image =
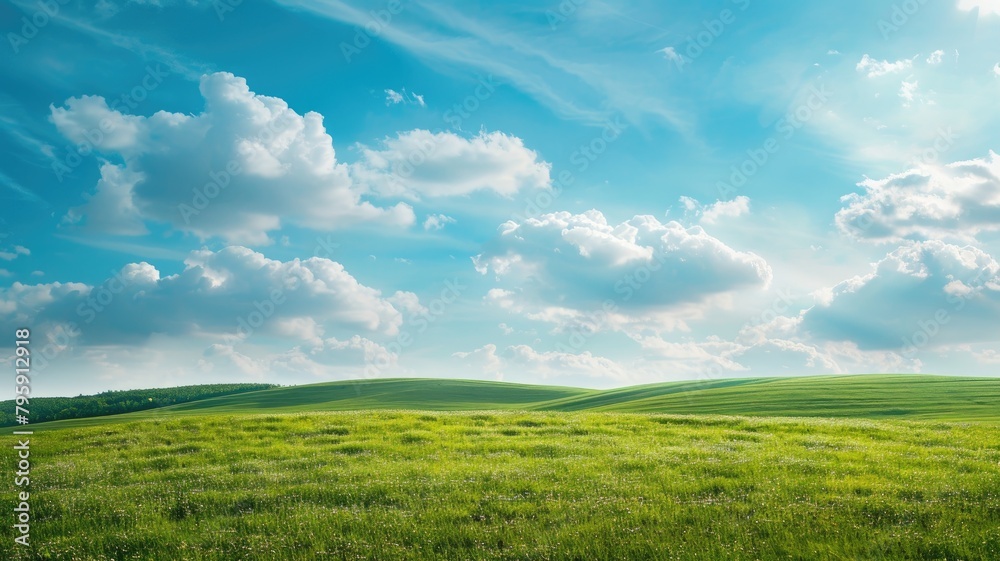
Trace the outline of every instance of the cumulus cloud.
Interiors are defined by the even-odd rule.
[[[320,258],[282,262],[270,259],[245,247],[233,246],[214,252],[206,250],[191,252],[181,273],[164,277],[149,263],[131,263],[112,275],[105,283],[95,286],[79,283],[58,283],[28,285],[17,282],[0,291],[0,325],[10,326],[30,320],[35,326],[74,323],[80,333],[79,344],[88,345],[140,343],[157,334],[169,336],[196,335],[219,339],[231,345],[257,332],[292,338],[303,343],[316,344],[326,331],[362,331],[395,335],[402,323],[401,313],[378,290],[360,284],[339,263]],[[395,298],[397,302],[405,300],[399,293]]]
[[[131,171],[125,167],[105,162],[100,167],[101,178],[98,180],[94,194],[85,195],[86,203],[80,207],[71,208],[63,218],[63,224],[76,225],[84,225],[88,228],[117,235],[140,236],[148,233],[143,216],[136,204],[133,190],[136,184],[142,180],[142,174]],[[245,237],[249,240],[254,239],[267,239],[263,232],[246,231],[237,233],[234,237]]]
[[[347,166],[339,162],[321,115],[312,111],[300,116],[281,99],[252,93],[244,79],[225,72],[203,76],[199,85],[206,107],[198,116],[160,111],[148,117],[123,114],[110,108],[103,97],[86,96],[68,99],[63,107],[52,107],[50,118],[62,135],[74,143],[91,146],[99,155],[122,163],[104,163],[95,194],[67,215],[67,221],[118,234],[145,234],[145,221],[163,223],[200,237],[219,236],[231,241],[265,243],[268,232],[280,228],[284,221],[325,231],[363,221],[374,221],[404,226],[414,223],[413,209],[403,203],[384,209],[362,200],[364,192],[352,183]]]
[[[988,253],[971,246],[959,246],[934,240],[907,244],[894,250],[874,265],[870,273],[848,279],[816,294],[817,304],[803,315],[801,330],[822,340],[854,342],[861,350],[876,349],[880,350],[903,349],[915,338],[936,345],[959,341],[992,340],[1000,307],[1000,266]]]
[[[500,280],[509,281],[516,290],[494,289],[486,298],[500,306],[515,310],[522,306],[546,309],[538,318],[548,315],[553,322],[568,319],[578,313],[602,309],[610,301],[625,314],[640,316],[646,312],[678,309],[686,305],[701,303],[715,295],[741,289],[767,286],[772,276],[771,269],[760,256],[732,249],[697,226],[689,228],[673,221],[662,224],[652,216],[638,216],[612,227],[600,211],[592,210],[578,215],[561,212],[501,225],[499,237],[487,246],[484,252],[474,258],[476,269],[483,274],[492,273]]]
[[[897,73],[912,68],[912,60],[904,59],[893,62],[885,60],[878,60],[871,58],[868,54],[864,54],[862,58],[855,67],[858,71],[867,73],[867,77],[872,78],[886,75],[892,73]]]
[[[550,187],[550,164],[539,160],[535,152],[525,147],[521,139],[499,132],[481,132],[476,136],[468,139],[451,132],[432,133],[426,130],[413,130],[383,140],[379,148],[360,147],[361,160],[352,167],[352,173],[359,183],[384,196],[397,196],[416,200],[426,197],[459,196],[479,191],[490,191],[505,197],[511,197],[522,189],[542,189]]]
[[[898,242],[904,240],[950,239],[969,242],[982,233],[1000,230],[1000,156],[991,151],[989,157],[953,163],[943,167],[929,166],[890,176],[881,180],[868,179],[858,184],[866,190],[863,194],[853,193],[841,198],[848,205],[836,214],[836,223],[841,231],[855,238],[881,242]]]
[[[996,63],[993,68],[993,72],[996,76],[1000,76],[1000,63]]]
[[[926,60],[927,64],[936,65],[942,63],[944,54],[944,50],[935,50]]]

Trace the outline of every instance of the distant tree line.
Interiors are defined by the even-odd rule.
[[[30,424],[58,420],[110,415],[150,409],[215,397],[274,388],[274,384],[211,384],[140,390],[106,391],[95,395],[69,397],[31,398],[28,405]],[[0,427],[15,426],[15,402],[10,400],[0,402]]]

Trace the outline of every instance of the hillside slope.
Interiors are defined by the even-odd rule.
[[[639,413],[711,414],[765,416],[850,417],[960,420],[1000,420],[1000,380],[988,378],[965,378],[919,375],[869,375],[865,376],[834,376],[799,378],[761,379],[730,384],[719,384],[678,392],[664,391],[656,395],[643,396],[618,402],[596,405],[587,409]],[[573,408],[578,402],[588,403],[587,397],[577,397],[561,401],[560,408]]]
[[[912,375],[864,375],[693,381],[647,385],[601,391],[576,388],[448,379],[385,379],[326,383],[278,388],[212,398],[145,411],[105,417],[46,423],[53,428],[186,415],[372,410],[474,411],[479,410],[597,411],[632,413],[709,414],[748,416],[805,417],[837,417],[1000,421],[1000,379]]]

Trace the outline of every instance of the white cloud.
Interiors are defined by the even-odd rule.
[[[479,372],[494,377],[498,380],[502,380],[504,376],[503,369],[503,362],[496,352],[498,348],[493,344],[487,344],[482,347],[469,352],[456,352],[452,354],[453,358],[460,359],[467,368],[473,372]]]
[[[677,52],[674,47],[666,47],[655,52],[663,54],[664,58],[673,62],[679,62],[684,60],[684,57]]]
[[[200,90],[205,100],[205,109],[198,116],[160,111],[148,117],[128,115],[111,109],[103,98],[88,96],[68,99],[63,107],[51,107],[51,120],[65,137],[75,143],[91,142],[98,153],[124,162],[103,164],[96,192],[84,205],[70,211],[67,221],[120,234],[145,234],[145,222],[159,222],[202,237],[218,236],[234,242],[267,243],[268,233],[289,222],[326,231],[366,220],[404,226],[414,223],[413,209],[404,204],[382,209],[360,199],[365,192],[353,185],[346,165],[337,161],[332,140],[324,128],[322,116],[311,111],[301,116],[280,99],[250,92],[245,80],[225,72],[202,76]]]
[[[279,380],[302,379],[303,374],[316,379],[347,378],[360,378],[370,374],[366,369],[366,365],[379,364],[383,371],[394,369],[398,363],[398,356],[377,343],[366,338],[355,335],[343,340],[332,338],[315,342],[313,346],[305,348],[297,346],[282,352],[270,352],[254,348],[238,349],[232,344],[212,344],[204,351],[200,365],[205,370],[236,370],[243,375],[261,379]]]
[[[642,334],[629,334],[642,350],[642,362],[634,366],[651,371],[669,372],[686,377],[696,377],[707,372],[736,372],[748,370],[745,366],[734,360],[747,348],[737,342],[723,341],[717,337],[710,337],[705,341],[668,341],[658,335]]]
[[[944,52],[943,50],[935,50],[926,60],[927,63],[933,65],[941,64],[943,60]]]
[[[406,312],[412,316],[426,313],[428,310],[421,304],[417,295],[411,292],[401,291],[397,291],[394,295],[386,299],[397,308]]]
[[[748,214],[750,210],[749,206],[750,200],[747,196],[738,196],[734,199],[729,201],[718,201],[704,209],[702,215],[701,222],[709,225],[716,224],[720,218],[736,218]]]
[[[626,385],[633,381],[633,376],[626,368],[607,358],[593,355],[589,350],[578,354],[556,351],[539,352],[527,345],[515,345],[506,348],[504,354],[505,361],[512,368],[548,379],[564,376],[584,376],[589,378],[610,379]]]
[[[101,178],[98,180],[94,194],[85,195],[86,203],[80,207],[71,208],[63,218],[63,225],[85,225],[90,229],[118,235],[139,236],[148,233],[142,213],[137,206],[133,192],[134,187],[143,179],[143,175],[129,170],[127,167],[104,162],[100,167]],[[236,237],[257,238],[256,234],[248,232]]]
[[[905,101],[904,105],[909,106],[912,101],[919,88],[918,81],[908,82],[904,80],[901,85],[901,87],[898,95]]]
[[[872,58],[866,53],[855,67],[859,72],[867,72],[867,77],[872,78],[882,76],[887,74],[900,72],[908,69],[912,67],[912,60],[906,59],[890,62],[886,60],[880,61]]]
[[[324,364],[329,364],[333,362],[326,356],[332,353],[342,355],[347,351],[353,351],[358,355],[356,359],[348,360],[350,364],[367,365],[379,364],[384,368],[392,368],[398,363],[398,354],[394,353],[377,343],[361,336],[355,335],[341,342],[334,338],[326,340],[321,348],[311,350],[310,354],[314,361],[318,361]]]
[[[555,378],[579,376],[613,382],[619,385],[631,383],[635,380],[635,376],[616,362],[607,358],[593,355],[589,350],[577,354],[558,351],[548,351],[540,352],[527,345],[511,345],[499,352],[497,346],[491,343],[469,352],[456,352],[451,356],[461,360],[466,367],[480,371],[502,380],[507,372],[516,372],[518,377],[533,380],[550,380]]]
[[[518,223],[511,220],[500,227],[501,234],[473,262],[481,274],[492,273],[517,291],[498,288],[488,294],[488,301],[513,311],[525,310],[535,319],[559,323],[586,320],[586,315],[603,308],[609,300],[633,320],[668,310],[657,322],[666,329],[684,316],[678,311],[688,305],[705,303],[715,296],[739,289],[764,287],[771,281],[771,268],[756,254],[736,251],[708,234],[700,227],[687,228],[676,222],[661,223],[651,216],[638,216],[616,226],[609,225],[600,211],[592,210],[579,215],[563,212],[548,214]]]
[[[398,104],[404,101],[403,95],[391,89],[386,89],[385,92],[387,96],[386,101],[387,105],[392,104]]]
[[[835,55],[839,55],[841,54],[838,50],[832,49],[831,49],[827,51],[827,55],[831,55],[831,56]]]
[[[427,217],[423,224],[424,229],[428,231],[434,231],[443,229],[446,224],[452,224],[457,221],[453,218],[443,214],[433,214],[427,216]]]
[[[384,90],[386,97],[386,105],[409,104],[417,105],[424,108],[426,105],[423,95],[407,92],[405,88],[403,88],[401,93],[391,89]]]
[[[410,198],[453,196],[467,195],[477,191],[491,191],[509,198],[522,189],[540,189],[549,187],[551,164],[539,160],[535,152],[525,147],[521,139],[498,132],[481,132],[469,140],[451,132],[432,133],[426,130],[414,130],[383,140],[380,149],[361,147],[361,160],[352,167],[352,173],[360,183],[385,196],[398,196]]]
[[[873,266],[872,272],[845,280],[818,295],[817,304],[804,314],[800,330],[822,340],[853,342],[861,349],[898,350],[904,353],[912,340],[915,346],[939,346],[947,343],[995,340],[993,330],[1000,304],[1000,265],[990,255],[975,247],[954,245],[935,240],[910,243],[894,250]]]
[[[12,261],[21,255],[29,256],[31,253],[29,249],[25,247],[20,245],[16,245],[8,251],[0,250],[0,260],[7,261]]]
[[[1000,76],[1000,63],[996,63],[993,68],[993,71],[996,76]]]
[[[74,322],[80,328],[84,344],[114,344],[139,343],[156,334],[171,336],[196,335],[232,342],[245,338],[251,333],[265,333],[314,343],[329,331],[354,332],[358,330],[394,335],[402,324],[402,314],[378,290],[360,284],[339,263],[321,258],[283,262],[269,259],[244,247],[233,246],[214,252],[207,250],[193,251],[185,262],[186,268],[178,274],[162,277],[157,269],[145,262],[126,265],[115,277],[96,287],[76,282],[28,285],[16,282],[9,288],[0,289],[0,325],[14,325],[30,319],[36,325]],[[392,300],[415,305],[398,292]]]
[[[511,345],[501,350],[492,343],[472,351],[455,353],[453,357],[462,361],[464,367],[474,371],[485,372],[499,379],[534,381],[572,377],[592,380],[585,385],[593,387],[610,387],[677,380],[709,380],[748,376],[771,376],[782,373],[799,375],[809,373],[818,374],[920,371],[920,360],[906,358],[893,351],[862,350],[852,342],[805,342],[793,333],[770,333],[754,342],[726,341],[713,336],[701,341],[668,341],[654,335],[631,336],[640,348],[627,362],[572,348],[543,351],[529,345]]]
[[[881,180],[868,179],[858,184],[866,191],[862,194],[852,193],[841,198],[848,205],[837,213],[836,222],[841,231],[855,238],[881,242],[895,242],[906,240],[948,239],[969,242],[982,233],[1000,230],[1000,156],[990,151],[989,157],[953,163],[943,167],[929,166],[890,176]]]
[[[982,351],[974,353],[974,357],[982,364],[995,365],[1000,365],[1000,352],[993,349],[986,349]]]
[[[970,11],[977,9],[979,10],[980,15],[990,15],[988,14],[1000,15],[1000,0],[958,0],[958,8],[963,10]]]

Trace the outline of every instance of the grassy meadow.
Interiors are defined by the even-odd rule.
[[[364,410],[282,411],[303,406],[300,388],[279,388],[183,404],[139,413],[38,425],[32,439],[32,547],[15,549],[11,538],[0,543],[0,559],[121,560],[335,559],[586,560],[598,559],[809,560],[1000,560],[1000,426],[986,415],[994,395],[976,381],[931,378],[923,402],[898,388],[909,413],[884,412],[870,389],[874,377],[811,379],[857,392],[855,419],[843,398],[834,416],[781,417],[762,405],[757,415],[686,414],[709,403],[698,397],[678,398],[684,391],[707,392],[760,388],[747,399],[778,407],[779,398],[765,398],[767,382],[743,381],[685,390],[645,387],[604,393],[570,389],[523,387],[485,384],[482,392],[469,392],[469,382],[409,381],[409,395],[398,382],[313,386],[313,408],[326,409],[366,400],[380,408]],[[626,413],[605,409],[675,399],[681,413]],[[573,403],[564,410],[528,410],[540,403]],[[955,397],[967,400],[970,420],[960,419]],[[386,387],[411,410],[386,402]],[[486,399],[492,410],[462,411]],[[738,400],[720,400],[718,408],[740,408]],[[808,412],[801,403],[786,401],[786,410]],[[594,410],[573,411],[587,399]],[[9,473],[15,471],[12,454],[6,454]]]

